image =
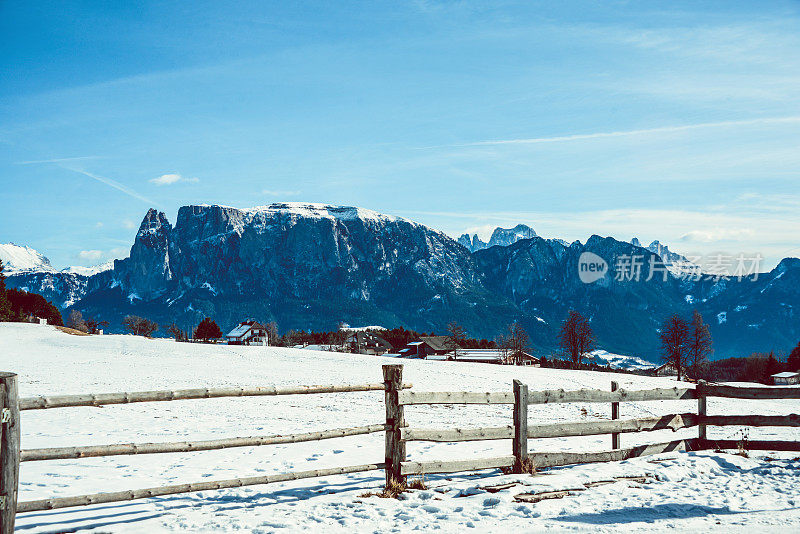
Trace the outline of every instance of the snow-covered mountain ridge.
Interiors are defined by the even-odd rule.
[[[278,322],[281,329],[333,330],[340,322],[404,327],[427,332],[445,332],[448,322],[459,321],[471,336],[492,339],[512,321],[519,321],[529,333],[534,350],[548,354],[556,348],[557,328],[570,309],[581,310],[591,321],[601,349],[617,354],[632,354],[655,363],[660,358],[658,327],[672,313],[690,314],[695,307],[711,322],[717,357],[748,355],[752,351],[790,350],[800,338],[797,310],[800,306],[800,260],[786,259],[771,273],[761,273],[757,280],[685,280],[674,273],[666,278],[627,280],[613,273],[616,257],[642,255],[646,266],[658,255],[650,249],[610,238],[592,236],[584,243],[541,238],[525,226],[494,232],[496,242],[504,239],[512,244],[498,244],[473,252],[441,232],[409,220],[359,208],[300,203],[280,203],[245,210],[212,204],[180,207],[174,227],[163,213],[151,209],[146,213],[127,259],[114,261],[113,268],[91,276],[43,271],[9,276],[8,285],[40,292],[62,308],[71,306],[110,321],[109,331],[115,331],[126,314],[144,315],[162,324],[176,322],[187,328],[207,316],[214,317],[224,330],[249,317]],[[586,284],[579,278],[579,261],[587,251],[605,259],[612,268],[594,283]],[[656,242],[655,250],[667,256],[668,250]],[[724,313],[726,322],[712,321]]]

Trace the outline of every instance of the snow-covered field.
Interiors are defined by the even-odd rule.
[[[361,496],[382,486],[382,471],[18,515],[17,528],[22,532],[58,532],[93,529],[101,532],[217,531],[395,531],[422,530],[499,532],[512,530],[531,531],[702,530],[755,531],[800,529],[800,462],[795,455],[753,452],[749,458],[723,453],[670,453],[620,462],[551,469],[536,476],[501,475],[496,472],[425,477],[429,490],[411,491],[400,500]],[[0,323],[0,370],[19,373],[21,396],[202,387],[359,383],[382,382],[381,365],[398,359],[283,348],[209,346],[123,336],[70,336],[47,326]],[[381,392],[196,400],[22,412],[22,448],[215,438],[300,432],[381,423],[385,415]],[[315,442],[198,452],[22,463],[20,501],[72,495],[383,461],[382,433]],[[609,388],[611,379],[633,389],[675,386],[671,379],[575,371],[412,360],[405,363],[404,379],[418,390],[508,391],[517,377],[534,389]],[[406,409],[407,424],[414,427],[491,426],[511,424],[511,406],[416,406]],[[409,443],[409,459],[430,460],[509,455],[509,440],[455,444]],[[610,407],[602,404],[530,406],[530,422],[575,421],[610,417]],[[800,412],[800,401],[736,401],[710,399],[710,414],[743,413],[784,414]],[[514,503],[513,496],[526,491],[575,488],[581,483],[628,475],[650,475],[647,483],[622,481],[581,491],[567,497],[533,504]],[[695,401],[622,403],[622,418],[695,411]],[[531,450],[608,450],[611,437],[531,440]],[[696,436],[696,429],[622,435],[622,446]],[[749,439],[800,439],[798,429],[750,429]],[[489,494],[479,487],[516,479],[520,486]],[[738,438],[739,428],[711,429],[708,437]]]

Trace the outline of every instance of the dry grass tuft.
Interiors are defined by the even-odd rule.
[[[535,475],[537,472],[536,466],[531,458],[526,458],[522,463],[520,470],[515,466],[499,468],[503,475],[518,474],[526,474]]]
[[[410,489],[417,490],[426,490],[427,488],[424,481],[424,477],[422,476],[411,480],[407,483],[393,479],[389,483],[381,492],[367,492],[358,496],[361,498],[366,498],[374,496],[381,498],[398,498],[399,495]]]
[[[84,336],[88,336],[91,334],[74,329],[62,326],[56,326],[57,329],[63,332],[71,335]]]

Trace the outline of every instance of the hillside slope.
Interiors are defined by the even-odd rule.
[[[505,481],[510,477],[456,475],[425,478],[434,491],[416,492],[405,501],[358,497],[382,484],[383,472],[376,472],[38,513],[19,516],[18,526],[28,533],[90,528],[116,532],[197,531],[202,532],[323,530],[327,531],[440,529],[445,532],[461,532],[471,526],[490,533],[553,527],[595,531],[599,524],[649,531],[677,528],[702,531],[720,523],[759,526],[800,524],[800,515],[790,501],[799,497],[796,482],[800,462],[748,460],[729,455],[669,453],[657,464],[643,460],[559,469],[544,477],[511,477],[539,491],[617,476],[650,474],[661,479],[641,490],[622,483],[559,501],[530,506],[513,503],[512,496],[524,489],[488,495],[477,486]],[[46,326],[2,323],[0,329],[2,369],[19,373],[21,396],[202,387],[364,383],[381,382],[381,365],[397,359],[279,348],[208,346],[124,336],[71,336]],[[378,423],[384,420],[383,394],[367,393],[232,399],[211,399],[23,412],[23,448],[134,442],[155,442],[303,432]],[[200,452],[22,463],[20,500],[118,490],[383,461],[384,449],[382,433],[316,442]],[[533,389],[608,388],[613,378],[624,388],[672,387],[672,380],[628,375],[445,362],[403,361],[405,378],[417,390],[509,391],[512,378],[522,379]],[[414,407],[405,410],[410,427],[505,426],[511,422],[510,406]],[[499,456],[511,451],[507,440],[456,444],[409,443],[408,458],[428,460]],[[609,406],[572,404],[542,406],[530,411],[530,424],[609,418]],[[609,436],[532,441],[531,450],[603,450],[609,448]],[[695,410],[695,402],[622,403],[623,418]],[[622,436],[623,447],[692,436],[690,430]],[[758,401],[758,410],[766,415],[800,411],[799,401]],[[749,437],[798,439],[797,429],[753,429]],[[713,401],[713,413],[741,413],[750,402]],[[735,430],[711,431],[710,437],[735,437]],[[581,520],[587,514],[596,514],[596,521]],[[723,483],[729,490],[725,497],[718,490]]]

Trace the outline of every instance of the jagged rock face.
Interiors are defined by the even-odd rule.
[[[161,212],[148,211],[128,259],[116,262],[113,274],[91,284],[91,290],[109,297],[107,291],[117,288],[116,307],[122,309],[124,300],[144,306],[160,301],[165,309],[160,315],[213,315],[224,323],[237,323],[245,313],[266,320],[276,319],[286,328],[333,328],[341,320],[357,323],[376,318],[427,330],[440,327],[450,312],[466,317],[476,317],[475,302],[497,308],[497,302],[489,304],[471,255],[445,234],[412,222],[362,209],[303,204],[274,204],[268,207],[245,210],[219,206],[182,206],[173,229]],[[89,294],[84,304],[99,307],[103,305]],[[488,322],[497,325],[497,319]]]
[[[10,287],[25,285],[64,307],[83,296],[74,306],[86,315],[111,321],[110,331],[118,330],[125,314],[147,316],[163,325],[174,322],[186,329],[210,315],[225,329],[247,318],[278,322],[282,329],[333,329],[341,320],[350,324],[377,324],[443,333],[449,321],[459,321],[472,336],[493,338],[511,321],[519,321],[530,334],[533,350],[554,350],[560,323],[570,309],[578,310],[591,320],[600,347],[613,352],[660,360],[658,329],[668,314],[680,313],[686,316],[696,307],[711,325],[718,357],[743,356],[755,350],[789,350],[800,340],[800,260],[788,259],[755,281],[685,281],[671,273],[646,280],[646,267],[639,281],[616,280],[615,263],[620,256],[641,256],[644,266],[658,259],[651,249],[594,235],[585,244],[537,237],[516,240],[513,244],[492,246],[474,253],[442,233],[410,221],[362,209],[293,203],[243,210],[219,206],[188,206],[181,208],[173,228],[162,212],[148,211],[128,259],[114,261],[114,269],[89,277],[48,272],[8,278]],[[578,262],[585,251],[607,260],[610,272],[591,284],[580,281]]]
[[[523,224],[519,224],[514,227],[509,229],[499,228],[495,228],[488,242],[483,242],[476,233],[471,237],[467,234],[462,234],[457,241],[472,252],[474,252],[494,246],[509,246],[521,240],[537,237],[537,235],[533,229]]]

